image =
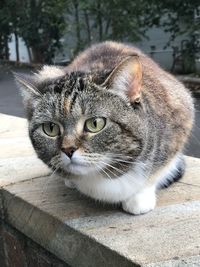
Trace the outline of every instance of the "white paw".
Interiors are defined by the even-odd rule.
[[[124,210],[130,213],[137,215],[146,213],[154,209],[156,204],[156,199],[155,188],[154,186],[145,189],[133,196],[127,200],[121,203]]]
[[[66,187],[71,188],[76,188],[75,184],[73,183],[74,182],[68,179],[63,180],[65,181],[65,183]]]

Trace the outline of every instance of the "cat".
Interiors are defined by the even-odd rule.
[[[185,166],[183,156],[184,147],[192,128],[194,117],[194,109],[193,100],[188,90],[170,74],[163,70],[151,59],[136,48],[130,45],[110,41],[106,41],[92,46],[81,53],[67,67],[45,66],[37,73],[31,76],[26,76],[15,74],[23,99],[25,110],[29,124],[29,135],[36,153],[40,159],[55,171],[64,176],[66,185],[75,188],[84,194],[94,199],[110,203],[120,203],[124,211],[135,215],[142,214],[154,209],[156,202],[156,191],[181,178],[184,172]]]

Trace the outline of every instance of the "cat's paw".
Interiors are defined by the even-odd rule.
[[[74,182],[68,179],[63,180],[65,181],[65,186],[69,188],[76,188],[75,184],[73,183]]]
[[[138,193],[127,200],[123,202],[122,201],[122,206],[125,211],[129,213],[137,215],[146,213],[154,209],[156,204],[156,200],[155,187],[149,187]]]

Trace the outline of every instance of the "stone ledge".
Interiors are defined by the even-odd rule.
[[[119,207],[110,206],[97,203],[83,196],[74,190],[65,188],[62,178],[48,176],[26,181],[11,185],[5,186],[2,190],[2,195],[4,210],[4,220],[11,225],[65,262],[72,266],[94,266],[94,258],[96,266],[180,266],[184,260],[186,266],[191,266],[191,262],[196,262],[200,265],[200,234],[199,230],[200,212],[200,182],[198,179],[199,164],[200,160],[187,157],[187,161],[190,165],[186,174],[181,183],[177,183],[159,194],[159,206],[154,211],[142,216],[132,216],[121,211]],[[194,180],[189,177],[196,172]]]
[[[41,176],[48,175],[50,171],[37,157],[34,151],[30,141],[28,137],[27,123],[25,119],[19,118],[12,116],[0,114],[0,122],[1,120],[0,129],[0,187],[11,183],[15,183],[21,181]]]
[[[11,138],[20,138],[25,141],[22,153],[28,149],[25,158],[20,153],[7,149],[7,158],[0,157],[0,210],[1,208],[0,219],[13,227],[71,266],[89,267],[120,266],[166,267],[170,266],[183,267],[200,266],[200,233],[199,229],[200,213],[200,159],[186,157],[187,169],[184,179],[165,190],[160,191],[158,198],[158,207],[153,211],[145,215],[135,216],[124,213],[120,207],[101,204],[83,196],[75,190],[66,188],[61,178],[47,175],[49,171],[43,163],[37,159],[25,133],[19,129],[25,127],[25,121],[21,119],[6,118],[9,119],[3,133],[0,129],[0,137],[5,138],[5,142],[12,143]],[[18,128],[17,137],[10,129],[14,122]]]
[[[200,266],[199,261],[200,263],[200,256],[196,256],[194,257],[190,257],[179,259],[177,256],[175,260],[172,260],[164,262],[153,264],[149,264],[144,266],[147,267],[198,267]]]

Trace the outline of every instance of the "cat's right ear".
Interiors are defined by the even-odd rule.
[[[139,103],[141,98],[142,88],[142,66],[138,56],[136,55],[131,55],[133,56],[128,56],[128,57],[121,61],[119,65],[115,67],[115,68],[107,78],[103,84],[101,85],[105,87],[114,93],[118,95],[124,99],[129,101],[132,103]]]
[[[34,107],[35,101],[36,103],[39,97],[40,99],[42,95],[40,91],[37,89],[35,80],[34,76],[21,74],[13,72],[13,74],[15,78],[17,84],[23,99],[23,102],[26,113],[28,117],[29,118],[30,118],[32,111]]]

